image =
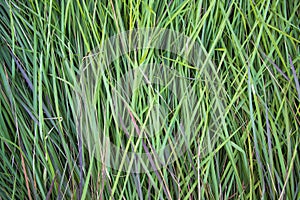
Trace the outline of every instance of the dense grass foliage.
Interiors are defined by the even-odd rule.
[[[187,0],[115,0],[74,1],[70,0],[25,1],[1,0],[0,5],[0,183],[0,199],[159,199],[300,199],[300,160],[298,156],[300,139],[300,88],[299,84],[300,64],[300,1],[264,0],[233,0],[229,1]],[[219,127],[217,142],[213,145],[203,141],[203,137],[195,136],[189,149],[173,163],[155,171],[140,173],[133,173],[107,168],[89,152],[82,142],[76,126],[75,119],[77,112],[74,93],[78,83],[78,75],[85,57],[109,37],[127,30],[146,27],[157,27],[169,29],[182,33],[203,45],[207,52],[207,56],[215,65],[224,90],[224,112]],[[120,132],[113,126],[109,111],[98,109],[100,121],[104,121],[109,134],[115,139]],[[114,65],[119,74],[132,67],[142,56],[139,52],[136,57],[121,58]],[[195,72],[195,68],[189,68],[182,62],[177,62],[175,66],[183,68],[183,74],[192,76]],[[141,95],[135,104],[141,111],[148,105],[140,104],[147,91],[140,91]],[[205,92],[200,104],[205,107],[209,106],[210,96]],[[103,88],[98,97],[110,101]],[[206,131],[207,118],[199,124],[202,131]],[[160,59],[152,52],[146,60]],[[205,147],[207,153],[201,153]],[[197,87],[192,88],[197,93]]]

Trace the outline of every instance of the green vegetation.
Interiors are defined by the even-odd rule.
[[[0,199],[261,199],[300,199],[300,158],[298,154],[300,139],[300,88],[299,84],[300,64],[300,1],[260,0],[233,0],[229,1],[187,0],[115,0],[74,1],[70,0],[25,1],[0,0],[0,185]],[[216,140],[204,139],[208,130],[209,117],[199,119],[198,127],[203,134],[195,134],[187,151],[174,162],[155,171],[155,165],[149,165],[149,171],[140,173],[108,168],[95,158],[82,141],[76,122],[78,111],[75,93],[78,87],[78,78],[86,56],[110,37],[124,31],[145,27],[159,27],[182,33],[203,45],[207,52],[207,56],[215,65],[222,84],[224,113],[220,115]],[[143,49],[122,57],[112,64],[114,71],[110,73],[105,72],[108,78],[116,76],[118,80],[123,73],[141,63],[162,62],[172,65],[192,81],[198,69],[169,53],[161,52],[164,57],[158,57],[159,52],[151,51],[145,58]],[[111,139],[117,146],[136,145],[135,152],[146,152],[139,139],[129,139],[119,135],[124,133],[116,126],[110,111],[103,108],[104,103],[111,104],[111,84],[108,88],[99,83],[98,107],[99,126],[105,128]],[[133,103],[128,111],[132,123],[135,115],[141,130],[145,115],[144,111],[151,109],[144,103],[149,91],[145,88],[133,97]],[[199,106],[204,109],[201,117],[208,113],[214,98],[209,93],[207,88],[202,90],[195,86],[188,90],[199,98]],[[162,148],[167,144],[153,138],[150,142],[143,139],[149,145]],[[194,115],[183,108],[186,124],[193,121],[187,117]],[[169,92],[160,88],[162,97],[171,97]],[[181,102],[173,100],[175,110]],[[171,131],[170,125],[166,121],[165,130]],[[173,117],[179,116],[178,112],[174,112]],[[164,135],[157,136],[165,139]]]

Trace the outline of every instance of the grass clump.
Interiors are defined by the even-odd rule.
[[[273,1],[269,0],[251,1],[164,0],[116,1],[79,1],[62,0],[36,1],[30,0],[25,2],[2,0],[0,4],[0,94],[0,199],[153,199],[300,199],[300,162],[299,158],[300,90],[299,84],[300,62],[300,1]],[[149,50],[147,56],[144,50],[131,52],[117,60],[110,66],[112,70],[101,74],[98,84],[97,115],[99,124],[117,147],[121,146],[137,152],[153,152],[150,146],[163,148],[172,140],[171,130],[180,130],[182,125],[172,116],[184,116],[186,129],[193,121],[197,131],[191,135],[189,148],[173,162],[159,169],[149,158],[149,171],[140,173],[108,168],[99,160],[95,158],[85,145],[76,123],[78,108],[76,96],[78,81],[84,59],[110,37],[128,30],[156,27],[183,33],[204,48],[206,61],[214,64],[218,80],[222,83],[222,114],[219,118],[216,140],[207,139],[209,119],[208,114],[214,101],[209,88],[201,87],[203,83],[192,81],[199,71],[169,52]],[[143,62],[148,64],[154,62],[172,66],[188,79],[190,86],[189,94],[197,97],[196,107],[203,110],[200,114],[194,111],[187,105],[172,97],[169,103],[161,103],[156,95],[156,101],[166,109],[169,104],[175,110],[162,125],[161,129],[153,127],[160,137],[149,139],[131,138],[130,134],[143,130],[148,117],[155,121],[157,114],[147,116],[152,94],[158,91],[166,98],[173,95],[163,87],[145,88],[138,91],[124,111],[132,131],[126,136],[124,129],[116,126],[116,119],[108,109],[113,105],[112,95],[116,83],[102,77],[121,79],[123,74]],[[192,116],[199,116],[196,122],[188,119]]]

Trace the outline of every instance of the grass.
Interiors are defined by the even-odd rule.
[[[51,0],[45,1],[30,0],[25,2],[0,0],[0,94],[0,199],[167,199],[300,199],[300,161],[298,156],[300,139],[300,89],[299,85],[300,63],[300,1],[276,1],[266,0],[248,1],[234,0],[230,1],[184,0],[90,1]],[[144,88],[133,95],[132,100],[123,112],[127,115],[127,122],[131,127],[126,136],[124,127],[118,128],[116,118],[110,109],[113,104],[113,90],[117,87],[111,79],[121,80],[122,75],[142,63],[163,62],[178,69],[180,74],[191,79],[199,73],[194,66],[189,66],[184,60],[164,51],[144,50],[129,53],[112,63],[111,71],[100,74],[96,99],[98,127],[102,128],[117,147],[127,148],[126,156],[129,151],[142,152],[153,152],[157,148],[163,148],[172,143],[172,131],[180,128],[177,118],[182,113],[185,129],[193,122],[200,131],[191,135],[189,148],[174,162],[161,168],[157,166],[158,162],[149,157],[149,170],[142,173],[131,173],[130,169],[136,165],[133,160],[129,169],[123,171],[121,164],[117,169],[107,167],[93,155],[98,153],[89,149],[78,130],[76,119],[78,112],[75,93],[79,86],[78,79],[86,56],[110,37],[128,30],[147,27],[159,27],[182,33],[202,45],[206,52],[206,61],[214,63],[223,91],[222,104],[224,108],[218,122],[218,129],[215,142],[209,139],[209,113],[213,108],[214,99],[207,88],[199,89],[202,83],[191,80],[191,94],[198,98],[197,107],[200,113],[190,110],[188,105],[172,98],[169,92],[162,87]],[[147,112],[154,108],[145,101],[159,98],[151,95],[156,90],[165,98],[173,102],[174,115],[162,125],[162,129],[156,138],[132,138],[133,132],[143,132],[148,118],[154,120],[157,115]],[[190,116],[202,117],[194,121]],[[163,108],[168,106],[160,102]],[[154,126],[155,132],[160,127]]]

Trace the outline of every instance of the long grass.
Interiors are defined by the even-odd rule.
[[[163,0],[159,1],[151,0],[115,0],[74,1],[68,0],[28,1],[0,0],[0,7],[0,156],[0,199],[260,199],[300,199],[300,160],[298,155],[300,139],[300,88],[299,84],[300,64],[300,1],[261,0],[253,1]],[[149,27],[158,27],[182,33],[203,45],[207,53],[206,57],[215,65],[224,90],[223,104],[224,108],[218,127],[217,138],[214,144],[200,135],[192,136],[190,148],[174,162],[159,169],[155,164],[149,164],[149,171],[140,173],[108,168],[100,160],[95,158],[84,144],[78,130],[76,119],[78,108],[74,94],[78,85],[78,77],[85,58],[108,38],[128,30]],[[100,85],[98,102],[102,102],[97,109],[100,124],[111,137],[115,144],[131,150],[146,152],[141,141],[120,136],[122,129],[116,128],[112,114],[100,106],[111,103],[111,86]],[[114,74],[107,74],[107,77],[120,76],[127,70],[133,69],[143,58],[146,62],[162,60],[153,52],[144,59],[142,50],[114,62]],[[145,99],[150,91],[140,90],[141,95],[135,96],[131,106],[132,110],[128,109],[128,121],[142,124],[146,117],[143,112],[148,109]],[[208,112],[211,100],[207,90],[200,91],[195,85],[191,90],[199,99],[199,106]],[[192,77],[196,70],[188,67],[183,60],[164,60],[175,63],[184,75]],[[165,143],[158,139],[152,139],[149,143],[156,147],[164,147]],[[202,132],[207,131],[208,118],[198,124]],[[131,124],[133,130],[138,131],[144,127]],[[186,114],[186,121],[193,114],[183,110]],[[175,109],[180,105],[174,101]],[[173,128],[166,125],[165,130]]]

